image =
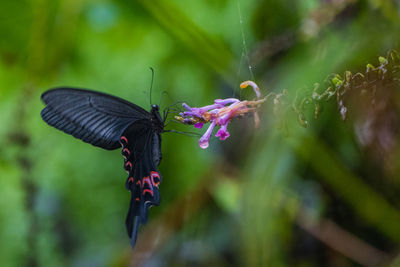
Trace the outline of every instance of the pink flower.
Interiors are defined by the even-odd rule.
[[[185,124],[192,125],[197,128],[202,128],[204,124],[210,122],[210,125],[204,134],[199,140],[199,146],[204,149],[208,147],[210,138],[215,127],[220,126],[220,127],[215,136],[220,138],[222,141],[227,139],[230,135],[227,129],[229,122],[234,118],[242,116],[247,113],[253,113],[257,125],[258,116],[256,112],[257,107],[267,100],[265,98],[260,100],[260,91],[257,85],[251,81],[245,81],[240,86],[241,88],[245,88],[250,85],[254,90],[258,99],[259,100],[249,101],[245,100],[241,101],[235,98],[220,99],[216,99],[213,104],[198,108],[194,107],[191,107],[185,103],[181,105],[187,110],[180,113],[179,116],[174,116],[177,120]]]
[[[229,124],[226,124],[222,125],[215,136],[220,138],[221,142],[222,141],[226,139],[230,136],[229,132],[227,130],[227,125]]]
[[[200,129],[203,127],[204,123],[198,122],[194,124],[194,127]]]
[[[216,124],[213,120],[209,127],[205,133],[199,140],[199,146],[203,149],[207,148],[209,145],[209,140],[213,130]]]

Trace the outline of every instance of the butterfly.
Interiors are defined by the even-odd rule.
[[[125,186],[131,193],[130,207],[126,219],[126,227],[133,248],[135,245],[140,224],[146,224],[149,207],[160,205],[160,195],[159,188],[162,178],[160,173],[157,169],[162,157],[161,150],[161,132],[163,134],[166,115],[162,119],[157,105],[152,105],[150,112],[134,104],[120,98],[100,92],[83,89],[67,88],[55,88],[44,92],[41,97],[46,106],[41,112],[42,119],[48,124],[64,132],[93,145],[107,150],[122,149],[122,155],[124,159],[124,168],[128,174]]]

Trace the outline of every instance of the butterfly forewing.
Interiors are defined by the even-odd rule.
[[[119,139],[126,128],[134,122],[141,119],[151,119],[151,114],[140,107],[122,99],[113,96],[98,92],[80,89],[64,88],[58,88],[47,91],[42,95],[42,99],[47,106],[42,110],[41,115],[43,119],[50,125],[75,137],[93,145],[101,147],[105,149],[115,149],[120,147]]]

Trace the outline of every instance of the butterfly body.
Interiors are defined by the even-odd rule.
[[[161,134],[164,130],[164,120],[160,115],[158,106],[154,105],[149,112],[134,104],[120,98],[99,92],[84,89],[64,88],[58,88],[47,91],[42,95],[42,99],[46,106],[41,113],[43,120],[50,125],[90,144],[109,150],[121,148],[124,159],[124,168],[128,174],[125,186],[131,193],[130,207],[126,219],[126,225],[128,234],[131,239],[131,245],[135,246],[139,225],[146,223],[148,210],[153,205],[158,206],[160,202],[159,186],[161,182],[161,175],[157,168],[161,161]]]

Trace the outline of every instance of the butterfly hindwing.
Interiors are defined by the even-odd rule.
[[[105,149],[115,149],[120,147],[119,139],[124,130],[135,121],[145,119],[150,120],[151,114],[142,108],[129,102],[117,97],[102,93],[83,89],[61,88],[46,91],[41,97],[46,106],[41,113],[42,118],[50,125],[75,137],[93,145],[101,147]]]
[[[140,225],[146,223],[148,211],[151,206],[158,206],[160,202],[159,184],[161,183],[161,175],[156,168],[161,159],[160,144],[160,138],[159,134],[153,130],[147,121],[140,121],[131,125],[124,133],[120,139],[122,147],[122,154],[124,157],[124,168],[129,174],[126,183],[126,187],[131,193],[131,198],[130,207],[126,219],[126,225],[128,234],[131,239],[132,247],[136,243],[138,230]]]

